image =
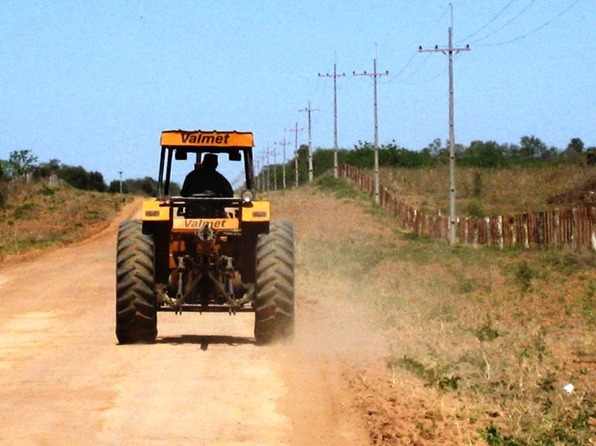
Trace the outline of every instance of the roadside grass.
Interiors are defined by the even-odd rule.
[[[549,249],[534,251],[515,249],[501,251],[493,248],[476,249],[460,246],[453,248],[441,241],[417,237],[400,230],[397,223],[372,204],[369,197],[355,194],[355,199],[385,227],[393,225],[392,237],[376,235],[362,227],[363,234],[354,234],[348,245],[343,239],[325,243],[325,263],[337,265],[351,296],[361,299],[365,295],[367,305],[373,308],[391,346],[386,360],[387,367],[414,376],[427,386],[465,401],[473,419],[485,426],[476,434],[490,445],[584,445],[592,439],[596,422],[596,346],[595,342],[596,296],[596,255],[590,251],[577,252]],[[338,197],[351,196],[344,189],[350,185],[334,179],[319,181],[319,189]],[[324,264],[309,266],[325,270]]]
[[[3,184],[4,203],[0,208],[0,261],[6,257],[63,245],[80,240],[91,235],[111,221],[123,203],[123,198],[112,194],[83,191],[75,189],[67,185],[50,186],[42,182],[17,182],[9,185]]]
[[[541,211],[570,206],[577,197],[573,194],[596,182],[596,166],[543,166],[541,167],[517,167],[493,169],[485,168],[458,168],[456,177],[457,207],[461,215],[478,216],[515,214]],[[392,169],[384,168],[380,170],[381,184],[419,210],[434,214],[440,211],[446,216],[449,211],[449,169],[447,165],[434,168],[420,169],[408,169],[404,168]],[[565,199],[571,202],[566,204]]]

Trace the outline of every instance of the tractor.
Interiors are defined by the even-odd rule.
[[[123,221],[119,226],[116,260],[116,335],[120,344],[151,343],[157,341],[157,312],[194,313],[226,312],[232,315],[242,312],[255,312],[254,335],[257,344],[267,344],[292,337],[294,330],[294,240],[292,223],[271,221],[271,202],[256,199],[252,133],[232,131],[200,131],[169,130],[161,133],[157,196],[143,199],[140,219]],[[185,165],[188,172],[189,158],[199,170],[204,160],[213,156],[238,166],[245,186],[226,197],[207,189],[183,197],[172,177]]]

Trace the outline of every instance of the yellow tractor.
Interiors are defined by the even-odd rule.
[[[124,221],[120,225],[117,244],[116,301],[116,335],[120,344],[153,343],[157,336],[157,313],[162,311],[185,312],[227,312],[232,315],[241,312],[255,312],[254,334],[257,344],[264,344],[291,337],[294,330],[294,249],[293,228],[290,222],[271,222],[271,207],[269,202],[255,199],[255,182],[253,162],[253,133],[232,131],[193,131],[173,130],[162,132],[157,197],[143,200],[141,219]],[[228,163],[240,166],[245,186],[236,193],[218,192],[216,186],[188,187],[201,181],[190,174],[180,194],[171,178],[178,172],[188,172],[189,158],[198,176],[207,171],[207,160],[217,159],[220,163],[225,158]],[[180,169],[179,164],[186,165],[185,171]]]

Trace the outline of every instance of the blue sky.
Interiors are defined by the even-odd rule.
[[[418,47],[446,46],[451,17],[448,0],[257,1],[241,0],[199,1],[49,1],[2,0],[0,10],[0,159],[7,159],[12,150],[31,149],[41,162],[57,159],[64,163],[102,172],[106,181],[117,179],[121,169],[125,179],[157,175],[159,132],[170,128],[254,131],[258,158],[285,138],[293,143],[293,134],[285,130],[299,125],[299,143],[307,143],[307,113],[298,111],[311,104],[313,147],[333,147],[333,81],[317,74],[332,73],[334,61],[345,76],[338,79],[339,146],[351,149],[359,141],[373,141],[373,78],[353,76],[353,72],[372,72],[375,56],[379,71],[390,71],[378,81],[379,143],[392,142],[413,150],[422,149],[436,138],[448,138],[448,89],[447,56],[440,53],[417,53]],[[465,144],[475,140],[494,140],[500,143],[518,143],[523,135],[536,135],[548,145],[564,149],[571,138],[580,137],[587,146],[596,146],[596,0],[452,0],[454,45],[470,44],[471,50],[454,57],[456,141]],[[277,145],[279,163],[283,146]],[[287,148],[288,159],[293,145]]]

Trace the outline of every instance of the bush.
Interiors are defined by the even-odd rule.
[[[516,282],[519,286],[523,294],[524,293],[530,291],[532,287],[532,280],[538,276],[537,270],[525,261],[524,261],[515,268],[514,274]]]

